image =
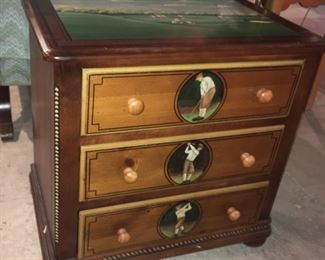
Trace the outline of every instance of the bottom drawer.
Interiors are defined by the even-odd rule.
[[[193,237],[204,234],[248,224],[256,222],[259,216],[260,209],[263,201],[268,182],[259,182],[257,183],[247,184],[198,192],[136,202],[88,210],[81,211],[79,215],[79,247],[78,256],[79,258],[101,254],[108,251],[112,251],[122,249],[128,249],[154,242],[161,242],[163,244],[167,240],[176,239],[180,240],[184,237]]]

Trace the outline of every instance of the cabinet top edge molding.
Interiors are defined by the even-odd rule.
[[[84,2],[76,5],[74,0],[23,0],[23,6],[42,51],[43,57],[48,60],[58,60],[85,59],[92,56],[98,59],[128,54],[143,55],[156,55],[169,54],[182,52],[189,56],[195,52],[217,53],[221,57],[227,57],[231,54],[241,55],[263,53],[267,47],[270,52],[275,51],[274,44],[277,52],[291,53],[298,50],[303,54],[308,46],[310,52],[322,52],[325,48],[325,40],[320,37],[278,16],[243,0],[227,1],[228,11],[218,7],[220,0],[209,0],[197,11],[195,6],[186,6],[188,10],[184,13],[178,13],[183,9],[173,10],[158,10],[156,6],[151,10],[134,13],[135,8],[130,9],[115,10],[113,1],[107,6],[99,6],[98,1]],[[214,13],[209,10],[208,5],[216,7]],[[230,15],[229,11],[240,8],[238,12]],[[213,25],[213,30],[211,30],[211,21]]]

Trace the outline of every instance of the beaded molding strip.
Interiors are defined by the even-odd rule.
[[[265,221],[261,223],[253,226],[252,226],[219,233],[208,235],[202,236],[197,238],[184,240],[177,242],[166,244],[159,246],[154,246],[154,247],[137,250],[127,252],[105,257],[99,258],[101,260],[115,260],[126,259],[131,257],[135,257],[164,251],[175,248],[179,248],[184,246],[196,244],[212,240],[221,240],[226,238],[235,237],[241,235],[264,231],[266,232],[270,232],[270,221]]]
[[[54,93],[54,219],[54,227],[55,239],[55,243],[59,243],[59,171],[60,151],[60,134],[59,121],[60,115],[59,111],[60,97],[59,88],[55,86]]]

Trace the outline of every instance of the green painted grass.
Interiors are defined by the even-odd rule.
[[[193,121],[194,118],[198,116],[199,109],[198,108],[192,113],[183,113],[181,114],[184,119],[189,122],[194,123],[199,123],[203,121],[207,118],[208,118],[213,114],[214,114],[220,104],[220,102],[216,102],[212,104],[211,105],[208,109],[207,109],[205,117],[206,118],[200,121]]]
[[[182,184],[183,182],[183,173],[181,172],[177,175],[171,175],[172,180],[178,184]],[[191,180],[191,183],[195,181],[201,176],[203,172],[202,170],[198,170],[193,173],[190,182]]]
[[[177,235],[175,235],[175,225],[164,226],[160,228],[162,233],[167,237],[170,238],[182,237],[183,236],[190,232],[192,230],[196,223],[196,220],[194,223],[194,221],[192,222],[187,222],[184,224],[185,228],[184,230]]]
[[[297,34],[294,31],[277,23],[271,22],[266,18],[259,16],[254,18],[242,16],[220,17],[209,15],[188,15],[181,17],[174,15],[157,19],[148,14],[96,14],[76,12],[58,12],[59,16],[71,38],[75,40],[126,39],[147,39],[208,37],[212,38],[217,37],[259,36],[292,36]],[[171,21],[176,18],[184,24],[172,24]],[[259,20],[266,23],[254,23],[250,22],[251,19],[255,20]],[[193,24],[187,24],[186,21],[189,21]]]

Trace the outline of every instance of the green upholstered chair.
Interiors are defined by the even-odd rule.
[[[9,90],[9,86],[13,85],[24,86],[30,85],[30,66],[29,62],[30,58],[29,47],[29,37],[28,24],[21,4],[21,0],[0,0],[0,136],[3,138],[11,138],[13,134],[13,127],[11,118],[11,114]]]

